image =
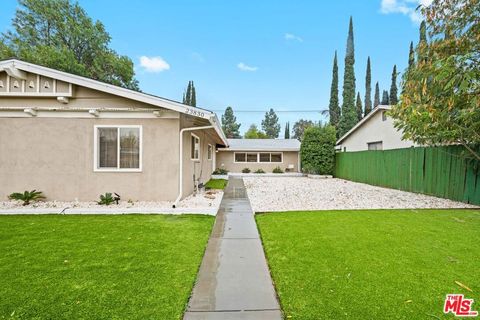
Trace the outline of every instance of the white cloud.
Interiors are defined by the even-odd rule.
[[[140,66],[144,68],[147,72],[151,72],[156,73],[171,69],[170,68],[170,66],[162,57],[158,56],[150,57],[145,56],[141,56],[140,59]]]
[[[382,0],[381,5],[380,12],[384,14],[400,13],[407,16],[415,23],[420,23],[423,19],[420,12],[415,9],[420,5],[425,6],[429,6],[433,0]]]
[[[284,38],[286,39],[284,40],[290,41],[294,41],[303,42],[303,39],[300,37],[296,35],[289,33],[285,33]]]
[[[250,66],[242,62],[241,62],[237,64],[238,69],[241,69],[239,70],[244,71],[253,72],[258,70],[258,67],[256,67]]]

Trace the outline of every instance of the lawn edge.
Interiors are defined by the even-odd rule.
[[[272,282],[273,288],[274,288],[275,296],[280,307],[280,311],[282,315],[282,319],[286,319],[286,315],[284,311],[284,306],[283,308],[282,302],[278,293],[277,286],[272,274],[270,262],[269,264],[269,258],[266,251],[264,246],[262,233],[257,221],[256,213],[255,212],[254,216],[256,227],[259,234],[259,238],[261,242],[262,248],[262,250],[264,254],[267,265],[269,275]]]

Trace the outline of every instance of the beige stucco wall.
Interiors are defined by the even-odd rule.
[[[65,200],[96,201],[100,194],[107,192],[118,192],[124,200],[173,200],[178,194],[178,145],[179,119],[89,119],[67,118],[0,118],[0,199],[4,201],[9,193],[34,189],[41,190],[51,200]],[[94,125],[141,125],[143,130],[143,165],[142,172],[93,172]]]
[[[231,172],[237,173],[242,171],[245,168],[249,168],[253,172],[258,169],[262,169],[266,172],[270,172],[271,173],[274,168],[278,166],[284,171],[290,164],[294,165],[294,172],[298,172],[299,156],[299,152],[283,152],[283,163],[252,163],[254,162],[236,163],[234,161],[234,151],[218,151],[216,161],[216,166],[220,168],[224,168]],[[259,152],[257,151],[251,151],[254,152]]]
[[[37,189],[43,191],[50,200],[68,200],[95,201],[101,192],[118,192],[123,199],[144,200],[175,200],[179,191],[179,132],[181,128],[209,125],[208,120],[188,116],[170,111],[158,119],[150,112],[121,114],[109,111],[101,111],[99,119],[91,115],[86,110],[104,108],[127,109],[137,108],[158,110],[158,107],[80,86],[72,85],[72,95],[66,104],[59,102],[55,96],[39,96],[31,95],[36,89],[26,89],[26,93],[20,96],[0,95],[0,107],[17,108],[17,110],[0,110],[0,199],[5,199],[10,192]],[[94,125],[143,125],[143,172],[93,172],[93,139]],[[209,181],[215,159],[207,160],[207,147],[209,143],[214,147],[220,140],[214,129],[195,132],[201,139],[201,160],[193,162],[190,158],[190,133],[185,133],[183,159],[183,197],[188,196],[193,190],[193,174],[203,182]],[[68,83],[56,81],[56,92],[63,91],[68,95],[69,87]],[[39,110],[36,118],[24,112],[25,107]],[[31,79],[36,83],[37,75],[27,73],[27,84]],[[6,80],[6,72],[0,72],[0,80]],[[44,111],[46,108],[64,109],[61,111]],[[53,85],[53,80],[40,77],[41,83],[47,80]]]
[[[345,147],[347,152],[356,151],[368,150],[368,143],[382,141],[384,150],[410,147],[415,145],[412,141],[406,140],[402,140],[402,133],[394,127],[393,120],[391,117],[387,117],[385,121],[382,120],[382,111],[379,111],[343,141],[340,145],[343,152]]]
[[[215,143],[210,135],[211,130],[197,130],[199,131],[187,132],[182,133],[184,137],[183,142],[183,197],[190,195],[194,190],[194,178],[203,184],[209,180],[214,169]],[[191,137],[192,133],[200,138],[200,160],[191,160]],[[211,144],[214,148],[211,161],[207,159],[207,152],[208,144]]]

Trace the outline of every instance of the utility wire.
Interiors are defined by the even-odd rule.
[[[316,110],[275,110],[275,113],[325,113],[326,110],[320,109]],[[268,110],[234,110],[234,113],[264,113],[270,111]],[[218,112],[223,112],[226,110],[222,110],[216,109],[218,110],[213,110],[211,111]]]

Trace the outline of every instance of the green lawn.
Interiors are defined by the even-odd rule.
[[[219,189],[223,190],[226,186],[228,181],[223,179],[210,179],[205,185],[206,188],[215,189]]]
[[[0,216],[0,319],[181,319],[199,267],[214,219],[210,216],[128,215],[69,216],[50,215],[46,216]]]
[[[454,318],[451,314],[447,317],[443,315],[443,304],[446,293],[463,293],[466,297],[475,299],[474,310],[480,310],[480,210],[367,210],[356,211],[293,212],[264,214],[256,216],[271,271],[284,312],[288,319],[433,319]],[[455,283],[455,280],[467,286],[474,292],[468,291]]]

